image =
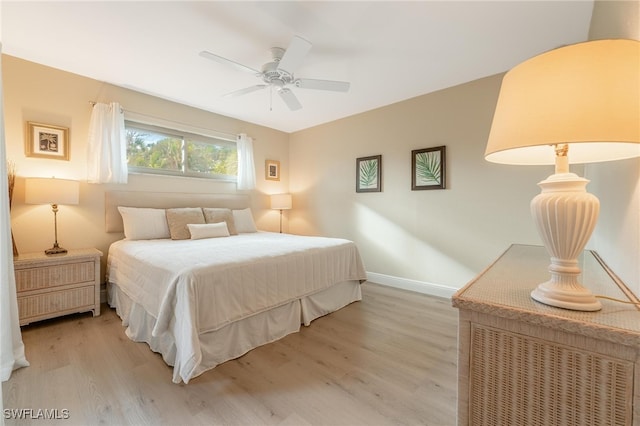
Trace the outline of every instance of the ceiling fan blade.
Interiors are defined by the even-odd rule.
[[[224,65],[231,66],[241,71],[245,72],[249,72],[254,74],[258,74],[261,72],[254,69],[226,58],[217,55],[207,51],[201,51],[199,54],[200,56],[214,61]]]
[[[302,106],[295,95],[291,90],[286,88],[281,88],[278,92],[283,100],[290,110],[294,111],[302,108]]]
[[[263,84],[259,85],[257,85],[238,90],[223,95],[223,97],[233,97],[240,96],[246,94],[266,88],[269,85]]]
[[[309,79],[297,79],[293,82],[297,87],[305,89],[326,90],[330,91],[345,92],[349,90],[350,86],[349,82],[327,80]]]
[[[296,69],[300,66],[312,46],[310,42],[298,36],[294,36],[289,46],[278,64],[278,69],[284,70],[290,74],[293,74]]]

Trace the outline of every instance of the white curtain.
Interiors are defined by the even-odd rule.
[[[13,250],[11,236],[11,229],[9,205],[7,165],[4,126],[1,68],[1,58],[0,60],[0,188],[0,315],[0,378],[2,382],[9,379],[14,369],[30,365],[26,359],[19,324],[15,279],[13,265]],[[1,57],[2,47],[0,43],[0,59]]]
[[[253,142],[251,137],[249,137],[245,134],[241,134],[237,136],[238,175],[237,176],[237,190],[243,190],[254,189],[256,184],[255,168],[253,154]]]
[[[127,183],[128,173],[126,155],[126,136],[124,120],[124,114],[120,105],[116,101],[109,104],[96,103],[93,108],[90,124],[88,142],[88,174],[87,179],[89,183]]]

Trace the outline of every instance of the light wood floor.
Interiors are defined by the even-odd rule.
[[[175,425],[455,425],[456,397],[457,311],[446,300],[365,282],[363,286],[363,300],[322,318],[277,342],[255,349],[238,359],[227,362],[182,385],[172,384],[170,367],[144,343],[134,343],[127,338],[115,311],[103,305],[100,317],[83,314],[34,324],[23,328],[23,338],[30,367],[16,370],[8,382],[3,383],[4,408],[68,409],[70,418],[53,422],[62,425],[124,425],[128,424]],[[9,420],[5,424],[49,424],[43,420]]]

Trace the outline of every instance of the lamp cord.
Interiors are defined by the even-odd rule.
[[[595,295],[596,299],[597,298],[605,299],[621,303],[634,305],[636,306],[640,306],[640,302],[627,301],[610,297],[609,296],[599,295]]]

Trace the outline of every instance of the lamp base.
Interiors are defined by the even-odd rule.
[[[48,255],[64,254],[68,252],[67,249],[60,247],[56,242],[53,247],[46,250],[45,249],[45,254]]]
[[[545,247],[551,256],[549,270],[552,279],[541,284],[531,292],[531,296],[534,300],[551,306],[580,311],[596,311],[601,309],[601,304],[590,291],[582,286],[578,280],[581,271],[578,262],[578,257],[586,245],[595,227],[599,211],[599,202],[597,198],[586,191],[586,186],[589,181],[572,173],[556,173],[538,184],[542,190],[531,202],[531,212]]]
[[[554,278],[544,283],[538,285],[538,287],[531,292],[531,297],[538,302],[548,305],[561,308],[579,311],[597,311],[602,308],[601,304],[591,292],[579,283],[576,275],[574,283],[563,283],[563,285],[559,285]]]

